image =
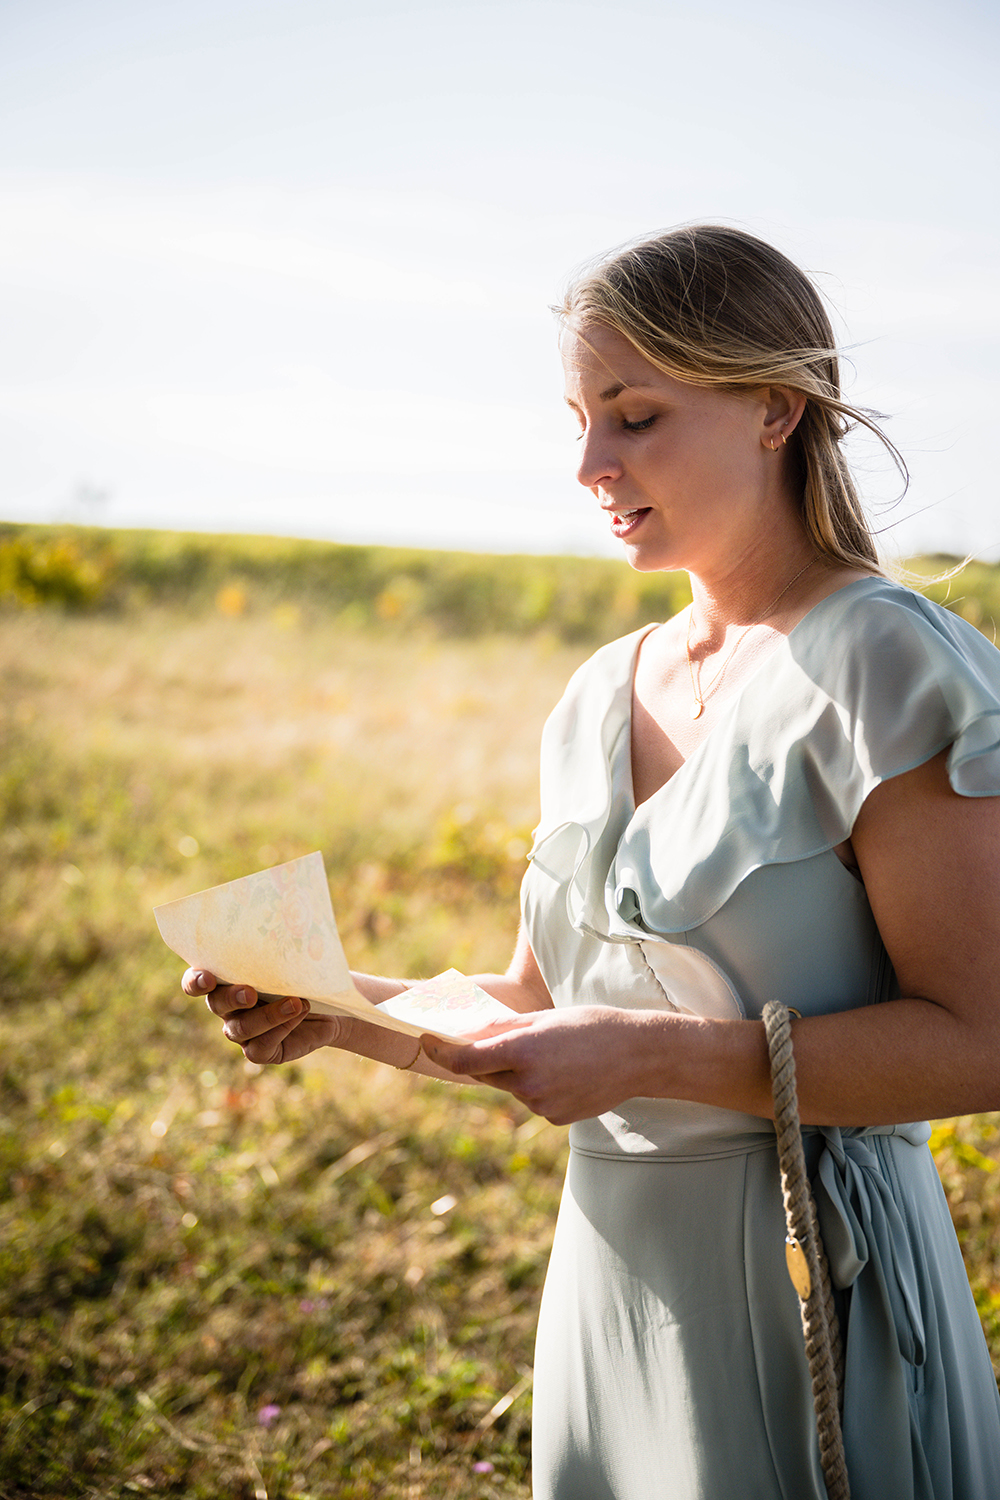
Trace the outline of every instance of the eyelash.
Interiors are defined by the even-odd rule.
[[[622,425],[625,431],[636,433],[640,433],[649,429],[653,425],[656,420],[656,414],[640,421],[632,422],[623,419]],[[582,428],[576,436],[576,441],[582,441],[586,433],[586,429]]]

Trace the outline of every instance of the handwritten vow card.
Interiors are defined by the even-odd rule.
[[[510,1020],[517,1014],[453,969],[374,1007],[355,989],[337,930],[321,854],[316,852],[298,859],[154,908],[154,916],[165,943],[190,966],[204,969],[224,981],[246,983],[264,996],[292,995],[308,999],[315,1013],[348,1015],[411,1035],[434,1033],[448,1040],[464,1037],[497,1021]]]

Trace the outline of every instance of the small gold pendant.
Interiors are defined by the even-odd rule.
[[[805,1301],[809,1298],[811,1290],[811,1276],[805,1251],[797,1239],[786,1235],[786,1263],[789,1275],[800,1300]]]
[[[691,707],[690,714],[693,719],[698,719],[702,714],[704,707],[703,702],[696,700]]]

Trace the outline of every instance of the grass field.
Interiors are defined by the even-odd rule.
[[[474,647],[407,633],[387,643],[359,631],[216,613],[77,617],[38,609],[0,621],[3,720],[2,1055],[0,1070],[0,1495],[217,1496],[526,1495],[531,1336],[558,1190],[564,1135],[513,1105],[334,1054],[274,1073],[249,1068],[202,1006],[178,994],[179,965],[154,933],[153,904],[320,846],[347,950],[357,966],[404,974],[505,964],[514,933],[517,889],[535,809],[537,738],[545,714],[582,652],[536,642],[479,640]]]
[[[562,1173],[564,1134],[482,1089],[452,1089],[332,1052],[282,1071],[247,1066],[202,1005],[180,996],[178,966],[153,928],[152,905],[320,847],[346,949],[356,967],[406,974],[504,966],[514,935],[517,890],[536,806],[537,741],[543,718],[591,643],[542,630],[455,637],[425,618],[364,620],[228,579],[222,563],[208,593],[118,600],[88,612],[9,607],[0,617],[0,922],[0,1497],[180,1496],[206,1500],[528,1496],[531,1340]],[[1000,1361],[1000,1257],[995,1118],[940,1123],[934,1142],[992,1349]]]

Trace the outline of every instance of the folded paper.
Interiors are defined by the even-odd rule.
[[[388,1015],[410,1023],[422,1032],[433,1030],[442,1035],[466,1036],[492,1025],[514,1019],[517,1014],[456,970],[451,969],[432,979],[412,985],[397,996],[381,1003],[375,1008]]]
[[[312,1010],[318,1014],[350,1016],[413,1036],[429,1031],[447,1039],[460,1038],[516,1014],[455,970],[414,986],[375,1007],[355,989],[337,930],[321,853],[315,853],[154,908],[154,916],[165,943],[190,966],[206,970],[221,981],[245,983],[263,996],[291,995],[308,999]]]

